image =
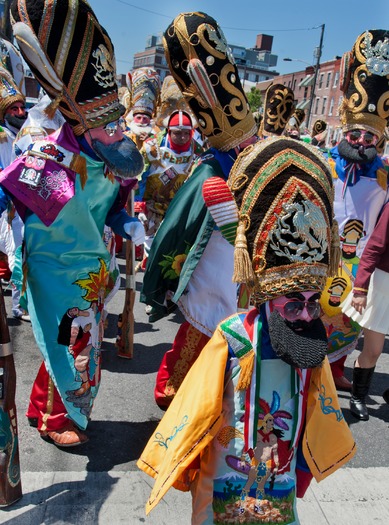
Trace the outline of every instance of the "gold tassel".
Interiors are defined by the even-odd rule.
[[[250,258],[247,247],[247,242],[245,232],[245,226],[244,222],[240,221],[237,229],[237,233],[235,242],[234,259],[234,271],[232,279],[233,282],[246,283],[250,287],[254,285],[255,278]]]
[[[249,350],[243,357],[239,359],[239,364],[241,369],[238,382],[236,387],[236,391],[245,390],[250,387],[254,366],[254,362],[255,354],[253,349]]]
[[[80,155],[74,154],[72,160],[70,164],[70,169],[74,171],[80,175],[81,185],[82,189],[84,189],[87,179],[88,179],[87,175],[86,158]]]
[[[338,223],[334,218],[331,231],[331,238],[330,257],[329,276],[332,277],[338,274],[341,257],[340,241]]]
[[[44,109],[44,113],[48,116],[49,119],[53,119],[54,116],[56,111],[57,110],[62,99],[62,92],[63,91],[59,92],[55,99],[51,100],[51,101],[48,106]]]

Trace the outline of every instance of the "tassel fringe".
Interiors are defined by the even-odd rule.
[[[338,273],[341,257],[340,241],[338,223],[335,219],[333,221],[331,235],[330,261],[329,270],[329,276],[332,277],[337,275]]]
[[[56,98],[51,101],[48,106],[44,109],[44,113],[48,116],[49,119],[53,119],[56,112],[62,99],[62,92],[60,92],[56,97]]]
[[[254,367],[254,362],[255,354],[253,349],[248,352],[241,358],[239,360],[239,364],[241,369],[238,382],[236,387],[236,391],[248,389],[251,383],[252,376]]]
[[[248,287],[252,287],[255,281],[255,277],[247,247],[247,242],[245,232],[245,226],[244,222],[240,222],[237,229],[234,254],[234,272],[232,278],[233,282],[246,283]]]
[[[74,171],[80,175],[81,185],[82,189],[84,189],[87,179],[87,175],[86,160],[84,156],[74,154],[73,158],[70,164],[70,169]]]

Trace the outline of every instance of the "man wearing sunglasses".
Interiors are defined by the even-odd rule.
[[[377,151],[377,146],[387,127],[387,116],[380,100],[386,99],[389,95],[387,67],[388,62],[386,54],[380,51],[381,42],[389,42],[389,32],[384,30],[371,30],[359,35],[351,51],[344,54],[341,67],[342,75],[341,84],[344,95],[340,111],[340,116],[343,132],[343,138],[329,153],[329,159],[332,166],[334,178],[335,198],[334,209],[339,228],[342,257],[339,275],[333,279],[341,278],[346,281],[337,307],[331,303],[332,278],[330,279],[322,296],[323,320],[329,334],[329,358],[336,386],[340,390],[351,391],[352,385],[344,374],[346,356],[354,350],[361,332],[357,324],[348,320],[341,310],[340,305],[351,291],[360,257],[377,221],[380,212],[388,197],[387,173],[382,160]],[[358,232],[354,228],[358,224]]]
[[[237,211],[238,223],[235,243],[233,280],[250,286],[254,306],[251,310],[234,314],[223,320],[190,369],[138,462],[138,467],[157,479],[146,507],[146,512],[152,509],[171,486],[191,491],[193,500],[192,524],[269,522],[290,525],[299,523],[295,499],[303,496],[312,478],[320,481],[350,460],[355,453],[355,443],[340,408],[327,357],[327,334],[321,319],[320,297],[328,276],[336,272],[339,259],[338,234],[333,218],[332,179],[329,167],[320,151],[292,138],[274,138],[258,142],[239,156],[230,172],[229,185]],[[171,429],[175,429],[174,439],[170,439]]]

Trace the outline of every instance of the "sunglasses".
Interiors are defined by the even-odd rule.
[[[353,142],[357,142],[362,138],[365,144],[368,145],[372,145],[377,143],[378,139],[378,137],[372,133],[364,130],[351,130],[346,133],[346,137],[349,141]]]
[[[305,308],[310,317],[313,319],[317,319],[321,316],[322,312],[321,306],[318,301],[307,301],[296,300],[292,301],[289,301],[282,305],[273,304],[275,308],[278,309],[283,308],[283,317],[288,321],[292,322],[297,320]]]
[[[112,122],[106,124],[103,128],[106,134],[110,137],[112,137],[116,132],[119,126],[119,120]]]

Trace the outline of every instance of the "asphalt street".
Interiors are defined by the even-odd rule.
[[[101,386],[87,431],[89,442],[84,445],[70,449],[60,449],[42,440],[35,429],[29,427],[25,416],[32,384],[41,362],[41,358],[29,323],[8,318],[17,372],[17,404],[23,498],[12,506],[0,509],[0,522],[13,525],[96,524],[107,525],[145,523],[149,525],[188,525],[190,521],[190,495],[173,489],[149,517],[145,515],[144,506],[153,481],[137,469],[136,462],[163,413],[154,403],[153,390],[156,373],[162,357],[169,348],[182,319],[177,312],[156,323],[150,324],[143,305],[138,301],[143,274],[137,274],[137,296],[135,304],[135,343],[133,360],[118,358],[115,346],[117,317],[123,306],[125,291],[121,288],[110,304],[107,328],[103,345],[103,365]],[[357,455],[345,468],[318,485],[314,482],[303,500],[299,504],[301,525],[389,524],[389,427],[389,406],[384,403],[381,394],[389,385],[389,340],[378,363],[368,401],[370,422],[357,422],[348,410],[348,394],[338,393],[346,420],[350,425],[358,447]],[[347,358],[346,375],[351,378],[356,351]],[[4,291],[7,311],[11,311],[11,291]],[[125,260],[119,257],[121,271],[125,272]]]

